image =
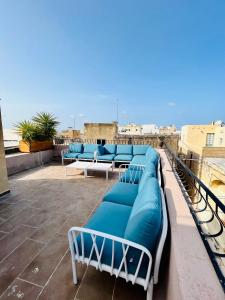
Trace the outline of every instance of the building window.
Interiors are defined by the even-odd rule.
[[[206,142],[206,146],[211,147],[209,146],[213,146],[214,138],[214,133],[207,133]]]

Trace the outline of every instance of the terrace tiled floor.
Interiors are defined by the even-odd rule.
[[[111,174],[109,181],[107,182],[103,173],[95,173],[94,177],[84,179],[82,175],[70,176],[66,177],[63,167],[56,164],[52,164],[10,177],[10,184],[11,194],[0,201],[0,299],[18,299],[29,300],[38,299],[43,300],[51,299],[58,300],[91,299],[102,300],[113,299],[120,300],[145,299],[146,295],[142,287],[127,284],[124,280],[113,277],[106,273],[97,271],[91,267],[87,268],[83,265],[78,264],[78,273],[79,283],[75,286],[72,281],[70,254],[68,250],[67,231],[72,226],[79,226],[85,223],[101,200],[102,196],[106,191],[117,179],[118,173]]]

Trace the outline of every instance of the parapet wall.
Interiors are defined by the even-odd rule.
[[[6,163],[8,174],[8,175],[12,175],[33,168],[40,166],[53,160],[53,150],[45,150],[47,151],[43,151],[32,153],[19,153],[8,155],[6,157]]]
[[[176,178],[172,170],[164,150],[160,149],[159,150],[161,157],[162,168],[164,183],[165,193],[167,201],[169,219],[170,223],[170,245],[169,268],[164,289],[165,293],[163,299],[168,300],[182,300],[186,299],[205,300],[211,300],[215,299],[220,300],[224,299],[224,293],[209,257],[196,226],[189,209]]]

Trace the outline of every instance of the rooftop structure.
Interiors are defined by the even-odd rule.
[[[114,123],[84,123],[84,139],[89,140],[91,140],[96,139],[100,141],[103,140],[114,140],[114,139],[116,136],[118,131],[118,127],[117,122],[112,122]]]
[[[159,134],[164,134],[169,135],[177,133],[177,129],[176,129],[175,125],[171,125],[167,126],[161,126],[159,129]]]
[[[222,122],[217,123],[216,121],[211,124],[199,125],[189,125],[183,126],[181,130],[180,151],[185,154],[192,152],[200,157],[212,156],[217,157],[221,156],[225,158],[225,151],[224,153],[225,145],[225,128]],[[219,150],[223,149],[223,152]]]
[[[127,135],[131,136],[138,135],[146,135],[159,134],[159,129],[157,125],[153,124],[147,124],[139,125],[132,123],[131,123],[127,125],[119,125],[118,128],[118,133],[122,135]]]
[[[141,125],[137,125],[133,123],[131,123],[127,125],[119,125],[118,128],[118,134],[127,135],[141,135],[142,133],[142,127]]]
[[[10,129],[3,129],[3,133],[4,145],[5,148],[8,147],[18,146],[20,138],[20,136],[14,131],[16,130]]]
[[[157,125],[153,124],[143,124],[142,127],[142,133],[143,135],[154,134],[159,134],[159,129]]]
[[[66,129],[68,130],[62,130],[62,131],[57,133],[57,136],[60,137],[64,138],[73,139],[80,138],[81,134],[80,135],[80,130],[76,130],[71,128]]]
[[[215,194],[221,198],[219,199],[225,199],[225,195],[223,191],[223,186],[225,186],[225,129],[223,121],[215,121],[210,124],[200,125],[187,125],[182,127],[181,134],[181,139],[179,143],[179,152],[184,158],[187,164],[192,170],[208,187],[212,189]]]

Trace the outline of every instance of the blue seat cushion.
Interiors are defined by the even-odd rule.
[[[159,157],[159,154],[151,147],[150,146],[146,153],[146,157],[147,161],[150,161],[154,163],[155,165],[156,166],[157,166]]]
[[[135,242],[142,245],[148,249],[149,249],[152,254],[154,253],[157,242],[161,233],[162,217],[161,196],[159,184],[157,179],[153,177],[148,177],[145,181],[144,185],[142,189],[138,194],[135,200],[128,222],[125,233],[124,238]]]
[[[132,168],[128,168],[122,175],[120,178],[121,183],[122,182],[132,183],[134,184],[138,184],[140,182],[143,172],[143,170]]]
[[[147,162],[147,159],[145,155],[135,155],[132,159],[131,164],[142,165],[144,165],[145,166]]]
[[[117,145],[113,144],[106,144],[102,147],[104,148],[104,153],[107,154],[116,154],[116,149]]]
[[[83,152],[86,153],[95,153],[93,152],[97,150],[99,145],[95,144],[84,144],[84,148]]]
[[[123,238],[124,234],[131,211],[132,208],[128,206],[113,203],[109,202],[102,202],[88,222],[85,226],[87,228],[113,235],[119,237]],[[106,264],[111,265],[111,258],[112,244],[110,240],[106,240],[102,257],[102,261]],[[93,245],[91,237],[89,234],[84,234],[84,256],[89,257],[92,245]],[[119,258],[122,257],[122,249],[119,249],[119,243],[115,243],[115,247],[117,247],[117,251],[115,251],[115,255]],[[100,253],[103,238],[99,237],[96,240],[96,241]],[[92,256],[92,259],[96,260],[95,252]],[[80,244],[80,237],[78,237],[78,244]],[[79,251],[81,252],[81,247],[79,247]],[[119,261],[117,263],[119,266]]]
[[[85,226],[87,228],[93,229],[99,231],[110,234],[120,237],[123,237],[124,235],[127,224],[132,208],[129,206],[121,205],[117,203],[114,203],[106,201],[102,202],[93,215],[89,220]]]
[[[132,160],[133,156],[132,155],[128,155],[127,153],[127,155],[123,154],[124,155],[120,154],[122,155],[117,155],[114,157],[114,161],[119,161],[123,162],[128,161],[130,162]]]
[[[98,155],[97,157],[97,160],[114,161],[113,160],[115,156],[115,154],[106,154],[102,155]]]
[[[117,183],[113,185],[111,189],[107,192],[103,198],[103,201],[111,202],[124,205],[133,206],[133,204],[138,192],[138,185],[136,184],[132,184],[124,182],[117,182]]]
[[[116,152],[117,156],[119,154],[125,154],[132,155],[133,153],[133,146],[131,145],[117,145],[117,149]]]
[[[67,158],[74,159],[78,157],[80,153],[74,153],[68,152],[70,153],[66,153],[62,156],[65,158]]]
[[[78,155],[78,159],[84,159],[93,160],[94,158],[94,153],[83,153]]]
[[[71,143],[73,144],[69,144],[69,152],[74,153],[82,153],[83,151],[83,144],[79,143],[75,144],[77,143]]]
[[[145,155],[149,147],[149,145],[133,145],[133,155]]]
[[[87,228],[113,235],[119,237],[123,238],[131,211],[131,207],[123,205],[107,202],[102,202],[88,222],[85,226]],[[128,272],[134,275],[139,259],[140,255],[140,251],[135,251],[130,247],[127,257],[127,264]],[[106,265],[111,266],[112,252],[112,240],[106,239],[103,250],[101,259],[101,263]],[[113,267],[118,269],[120,265],[123,256],[123,252],[121,244],[115,241],[114,246],[114,262]],[[84,256],[89,258],[93,244],[90,234],[85,233],[83,234],[84,246]],[[97,236],[96,242],[99,254],[103,243],[103,238]],[[146,266],[143,262],[139,275],[143,277],[143,279],[146,274]],[[81,256],[82,251],[81,242],[81,238],[79,235],[77,239],[79,252]],[[96,254],[94,250],[91,257],[92,260],[97,260]]]

